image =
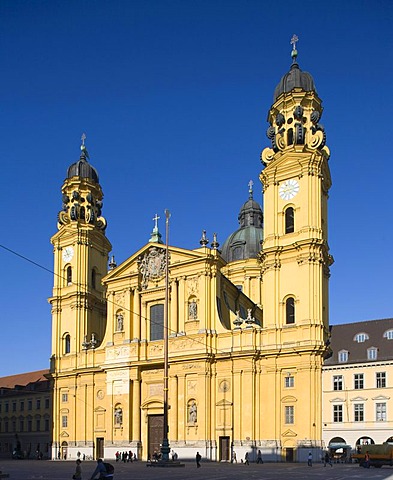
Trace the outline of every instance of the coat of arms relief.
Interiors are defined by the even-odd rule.
[[[153,246],[149,251],[142,255],[138,258],[138,268],[140,273],[142,277],[141,281],[141,285],[142,289],[147,289],[149,281],[156,281],[160,279],[165,275],[166,263],[166,254],[165,249],[158,248]]]

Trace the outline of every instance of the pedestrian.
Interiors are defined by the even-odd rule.
[[[262,457],[262,455],[261,450],[258,450],[257,456],[257,460],[256,463],[259,464],[259,463],[262,464],[264,463]]]
[[[364,462],[364,468],[370,468],[370,456],[368,451],[367,450],[365,455]]]
[[[201,456],[198,451],[196,454],[196,462],[197,468],[200,468],[201,466],[200,462],[202,457]]]
[[[326,452],[324,458],[324,467],[326,467],[327,462],[332,468],[332,462],[330,456],[328,452]]]
[[[244,463],[247,465],[249,465],[249,455],[247,451],[245,454],[244,461]]]
[[[233,451],[232,456],[232,463],[237,463],[237,456],[235,451]]]
[[[312,467],[312,452],[310,451],[308,455],[308,460],[307,462],[308,466]]]
[[[95,470],[90,478],[90,480],[94,480],[95,476],[99,473],[99,477],[97,479],[97,480],[108,479],[113,479],[113,473],[108,473],[106,468],[102,459],[98,459],[97,462],[97,466]]]
[[[81,464],[81,460],[79,459],[77,459],[76,462],[76,467],[74,475],[71,477],[75,480],[81,480],[82,478]]]

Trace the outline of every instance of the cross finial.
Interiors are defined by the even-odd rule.
[[[248,184],[249,188],[249,195],[251,199],[253,196],[253,187],[254,183],[251,179]]]
[[[85,144],[86,135],[84,132],[81,137],[82,142],[82,146],[86,145]]]
[[[296,44],[299,40],[297,35],[295,34],[293,34],[293,35],[290,42],[293,46],[291,54],[294,64],[296,61],[297,55],[298,53],[296,48]]]
[[[158,219],[160,219],[160,218],[157,213],[156,213],[154,217],[153,216],[153,221],[155,222],[155,226],[154,227],[156,231],[158,228]]]

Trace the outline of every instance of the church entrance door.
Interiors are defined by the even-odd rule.
[[[220,436],[219,439],[219,461],[229,461],[230,459],[230,437],[228,436]]]
[[[104,458],[104,438],[100,437],[97,437],[96,440],[96,459],[103,458]]]
[[[160,446],[163,440],[164,430],[164,415],[148,415],[148,454],[152,460],[154,458],[153,456],[154,452],[160,453]]]

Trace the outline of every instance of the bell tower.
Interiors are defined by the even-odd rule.
[[[68,168],[67,175],[62,187],[63,208],[58,215],[58,231],[51,239],[54,249],[54,280],[53,295],[49,300],[52,306],[52,357],[58,362],[71,353],[77,364],[79,351],[98,347],[105,333],[106,323],[106,306],[105,293],[100,279],[107,273],[108,255],[111,250],[111,245],[105,235],[106,221],[101,215],[103,195],[97,172],[88,161],[89,156],[85,144],[86,135],[82,134],[81,154],[79,160]],[[62,370],[61,363],[57,363],[56,370]],[[77,369],[78,365],[73,363],[72,367]]]
[[[278,394],[286,401],[276,419],[276,425],[280,427],[283,445],[291,438],[317,445],[322,439],[321,410],[321,368],[327,345],[329,319],[328,314],[328,280],[333,259],[329,253],[328,238],[328,193],[331,186],[331,179],[328,162],[330,154],[326,141],[325,129],[320,122],[323,109],[311,75],[301,70],[297,62],[296,35],[292,39],[292,64],[275,89],[273,104],[268,114],[267,136],[271,142],[271,147],[264,149],[260,158],[265,167],[259,176],[263,186],[264,208],[264,239],[260,256],[263,282],[262,297],[264,323],[269,344],[277,347],[281,353],[275,368],[283,380],[279,382],[283,391]],[[294,387],[288,394],[288,384]]]

